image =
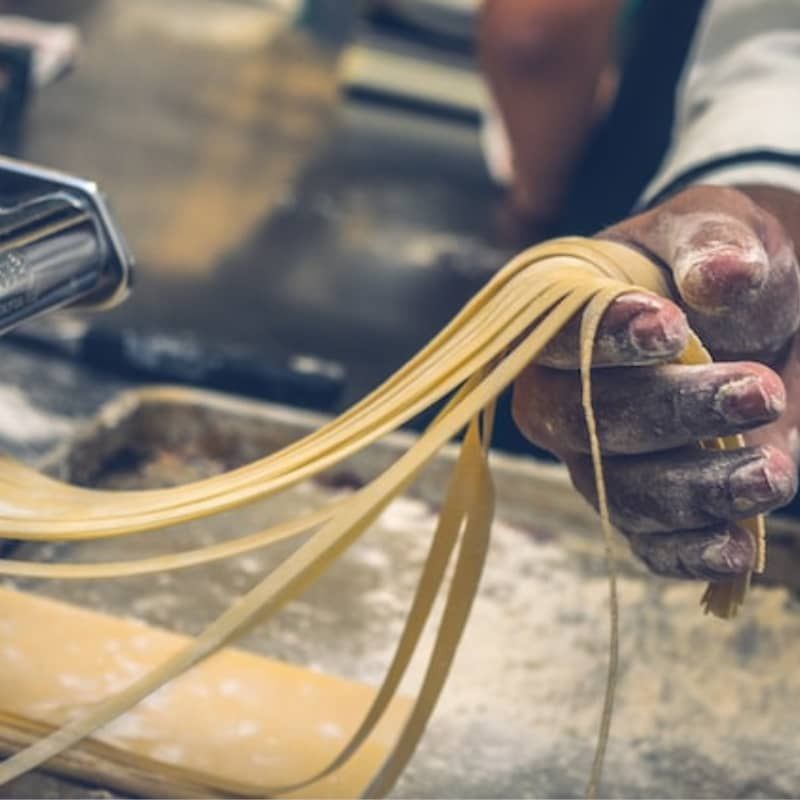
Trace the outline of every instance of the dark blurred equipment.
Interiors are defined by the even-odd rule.
[[[32,87],[33,54],[31,49],[21,45],[0,43],[0,152],[13,155],[19,152],[24,114]]]
[[[342,82],[345,93],[352,100],[405,110],[477,126],[485,106],[485,91],[475,63],[475,32],[479,0],[372,0],[367,3],[353,42],[345,51],[342,60]]]
[[[51,23],[22,16],[2,14],[0,18],[0,153],[8,155],[20,155],[25,115],[30,99],[36,88],[44,86],[56,80],[71,67],[79,47],[79,33],[76,26],[68,23]]]
[[[311,409],[326,410],[336,405],[342,392],[345,376],[344,368],[337,363],[300,355],[291,356],[283,363],[277,364],[265,358],[263,353],[247,347],[232,344],[204,342],[193,336],[153,332],[143,333],[132,330],[110,330],[97,326],[88,330],[81,340],[80,357],[86,363],[127,377],[134,376],[141,380],[194,385]]]
[[[149,382],[187,384],[317,410],[329,410],[337,405],[345,383],[346,373],[341,363],[296,353],[280,360],[257,349],[232,343],[212,342],[187,332],[149,330],[145,332],[131,328],[120,329],[98,323],[90,324],[74,319],[54,319],[14,330],[13,342],[29,349],[68,357],[112,375]]]

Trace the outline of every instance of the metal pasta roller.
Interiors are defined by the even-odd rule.
[[[67,306],[96,309],[114,307],[126,297],[130,286],[133,260],[104,200],[96,185],[92,182],[10,158],[0,157],[0,334],[39,314]]]

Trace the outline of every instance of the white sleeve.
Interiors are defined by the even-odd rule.
[[[643,195],[640,205],[647,205],[690,183],[771,185],[800,192],[800,0],[707,0],[678,90],[672,144],[661,166]]]

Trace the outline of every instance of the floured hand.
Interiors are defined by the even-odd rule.
[[[796,489],[800,414],[800,350],[795,344],[800,318],[800,274],[791,239],[776,217],[737,190],[703,185],[683,191],[654,209],[616,225],[599,235],[639,250],[671,273],[677,303],[643,294],[627,294],[614,303],[603,320],[594,353],[593,395],[613,522],[629,538],[634,551],[659,574],[715,580],[739,574],[753,567],[755,548],[749,534],[735,521],[780,507],[791,499]],[[577,489],[594,501],[594,483],[581,401],[576,327],[569,327],[517,381],[514,395],[514,415],[520,429],[532,442],[553,452],[566,463]],[[719,363],[705,366],[669,365],[686,344],[690,325]],[[744,432],[748,446],[734,452],[701,451],[696,440]]]

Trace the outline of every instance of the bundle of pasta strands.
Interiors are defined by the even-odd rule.
[[[477,590],[493,514],[492,490],[487,458],[494,400],[576,314],[581,317],[581,369],[584,407],[609,566],[611,599],[611,648],[606,694],[588,794],[596,793],[610,723],[617,662],[617,618],[613,542],[591,396],[591,357],[599,321],[614,298],[635,289],[666,295],[669,291],[659,269],[637,253],[618,244],[579,239],[559,239],[530,249],[508,263],[427,346],[381,386],[341,416],[283,450],[225,474],[176,488],[129,492],[102,491],[75,487],[41,476],[11,460],[0,462],[2,501],[0,536],[33,541],[70,541],[122,536],[208,516],[278,493],[341,462],[446,397],[448,403],[409,450],[384,472],[357,492],[318,511],[247,536],[162,557],[101,564],[0,562],[1,574],[56,579],[103,579],[178,569],[224,558],[302,534],[311,535],[289,556],[180,652],[121,692],[92,706],[85,714],[0,764],[0,783],[43,764],[133,707],[145,697],[234,641],[255,624],[263,624],[316,579],[376,520],[386,506],[412,483],[429,460],[456,435],[465,430],[459,456],[411,608],[388,671],[365,718],[341,752],[323,770],[287,786],[236,784],[215,787],[220,791],[244,797],[287,793],[337,769],[355,753],[386,711],[407,669],[452,562],[452,575],[418,695],[393,750],[366,791],[368,797],[387,793],[412,755],[443,686]],[[730,617],[746,593],[748,578],[710,585],[703,599],[708,612]],[[710,360],[698,341],[693,341],[681,358],[685,364]],[[746,522],[759,545],[758,569],[763,565],[763,530],[760,518]],[[740,437],[702,443],[715,448],[741,447]]]

